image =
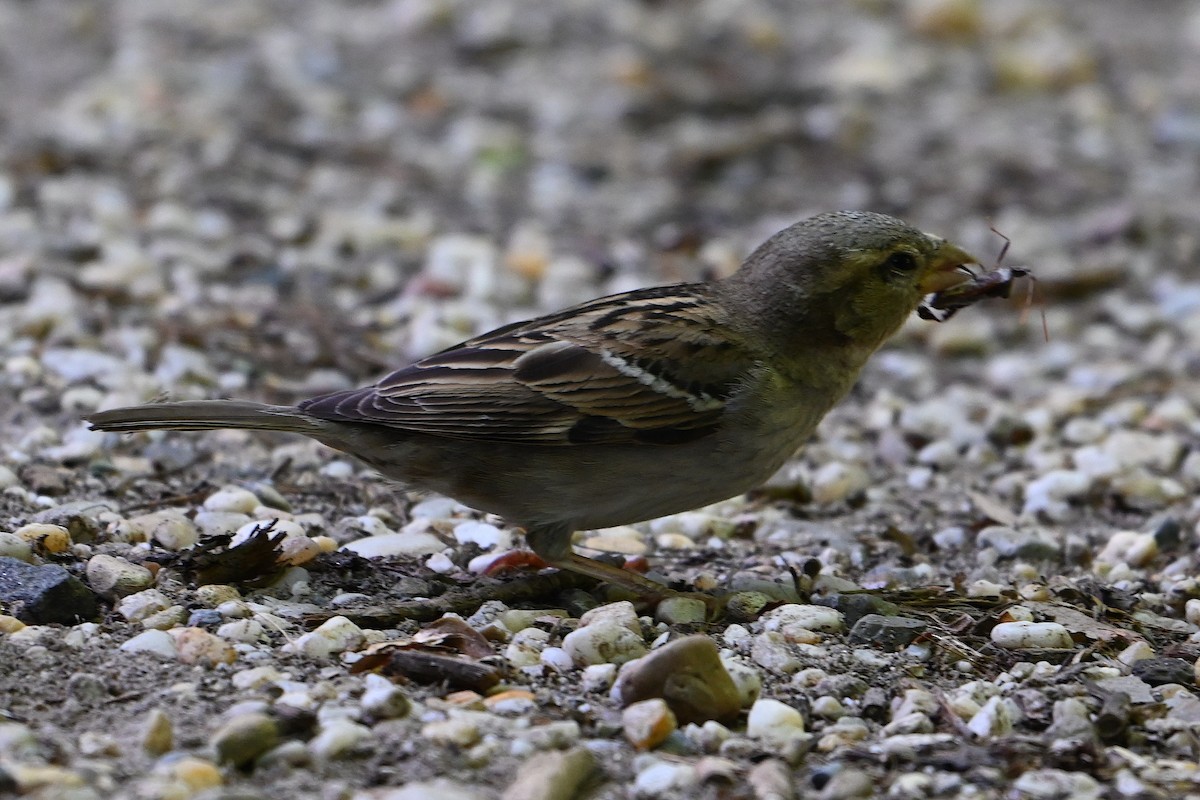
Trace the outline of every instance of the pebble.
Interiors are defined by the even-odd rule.
[[[170,659],[176,659],[177,651],[175,640],[165,631],[151,629],[134,636],[122,644],[118,649],[127,652],[149,653]]]
[[[1015,725],[1022,717],[1019,707],[1012,700],[998,696],[992,696],[967,723],[967,728],[980,737],[999,737],[1011,733]]]
[[[171,629],[168,634],[174,639],[177,659],[183,664],[196,664],[204,666],[214,666],[233,663],[237,657],[236,651],[228,642],[200,628],[183,627]]]
[[[341,546],[341,550],[354,553],[365,558],[400,556],[413,556],[428,555],[440,552],[446,548],[446,543],[432,533],[414,530],[405,532],[394,532],[371,536],[349,542]]]
[[[623,601],[597,607],[586,612],[580,619],[580,627],[564,637],[562,647],[578,666],[603,663],[621,664],[643,656],[647,652],[635,610],[631,602]]]
[[[52,554],[61,554],[67,552],[73,543],[71,535],[67,528],[60,525],[41,523],[30,523],[16,529],[13,533],[19,538],[25,541],[35,550],[41,553]]]
[[[550,642],[550,632],[537,628],[524,628],[513,635],[505,651],[505,656],[511,665],[518,668],[536,665],[540,662],[542,652]]]
[[[845,629],[845,617],[840,611],[826,606],[806,604],[784,604],[763,614],[760,619],[763,629],[767,631],[777,631],[790,641],[810,641],[808,633],[815,632],[838,633]]]
[[[502,795],[502,800],[566,800],[578,796],[580,789],[587,784],[599,767],[596,756],[585,747],[573,747],[566,751],[553,751],[536,753],[519,766],[515,778]]]
[[[102,554],[89,558],[86,569],[86,575],[89,584],[94,591],[105,597],[123,597],[146,589],[154,584],[154,576],[148,569],[114,556]]]
[[[695,768],[688,764],[682,764],[659,761],[654,761],[640,769],[635,777],[633,789],[636,796],[642,798],[657,798],[667,796],[688,796],[697,779]]]
[[[601,692],[608,691],[614,685],[619,669],[618,665],[609,663],[588,665],[583,669],[582,680],[582,689],[587,692]]]
[[[773,699],[760,698],[751,707],[747,718],[746,729],[747,735],[774,744],[783,744],[789,741],[806,735],[804,718],[797,709]]]
[[[590,549],[603,552],[616,553],[624,555],[643,555],[649,551],[642,532],[629,526],[621,527],[602,529],[585,538],[583,546]]]
[[[513,545],[511,534],[493,525],[476,521],[467,521],[457,525],[454,529],[453,534],[456,541],[460,544],[473,543],[485,550],[494,549],[510,549]]]
[[[141,730],[141,746],[146,753],[152,756],[158,756],[171,750],[174,745],[174,732],[172,722],[168,714],[160,708],[154,708],[147,713],[142,723]]]
[[[871,643],[886,650],[897,650],[909,645],[927,630],[927,624],[920,620],[897,616],[885,616],[877,614],[867,614],[859,619],[851,630],[849,639],[851,643]]]
[[[652,698],[662,698],[682,723],[700,723],[712,719],[732,723],[742,707],[742,695],[720,659],[716,643],[707,635],[693,635],[674,640],[642,657],[624,664],[621,668],[612,694],[625,706]]]
[[[759,697],[762,687],[762,677],[758,670],[735,657],[723,657],[722,662],[736,688],[741,708],[749,708]]]
[[[1083,472],[1061,469],[1052,471],[1025,485],[1023,515],[1042,515],[1053,521],[1060,522],[1070,519],[1071,513],[1070,502],[1082,498],[1091,490],[1092,478]]]
[[[992,628],[991,639],[994,644],[1005,649],[1070,648],[1074,646],[1073,640],[1065,627],[1058,623],[1017,621],[998,624]]]
[[[372,738],[371,728],[346,719],[335,719],[327,724],[323,724],[317,734],[308,743],[308,749],[316,761],[327,761],[353,755],[366,742]]]
[[[98,609],[94,594],[88,587],[62,567],[55,565],[33,565],[14,558],[0,557],[0,601],[11,615],[27,624],[74,623],[81,619],[89,619],[96,616]]]
[[[813,501],[821,505],[828,505],[839,502],[864,491],[870,486],[871,480],[869,474],[860,466],[833,461],[822,465],[811,478],[811,489]]]
[[[136,623],[144,620],[152,615],[171,607],[171,603],[167,596],[157,589],[147,589],[124,597],[116,603],[115,610],[128,621]]]
[[[481,739],[482,732],[475,717],[467,716],[462,712],[458,713],[445,719],[428,723],[421,729],[421,735],[432,742],[442,744],[450,744],[461,748],[473,745]]]
[[[754,637],[750,650],[750,656],[754,663],[770,672],[788,675],[798,672],[804,666],[780,632],[768,631]]]
[[[5,531],[0,531],[0,558],[11,558],[29,563],[34,562],[33,549],[30,543],[13,533]]]
[[[360,705],[367,714],[376,719],[397,719],[408,715],[412,706],[407,696],[401,688],[383,676],[368,672],[364,681],[365,688],[360,700]]]
[[[1132,567],[1142,567],[1147,565],[1158,556],[1159,550],[1156,537],[1151,533],[1141,533],[1133,531],[1119,531],[1112,534],[1096,557],[1096,561],[1109,565],[1124,563]]]
[[[653,749],[663,742],[677,727],[676,717],[666,702],[659,697],[630,703],[622,712],[622,727],[625,738],[639,750],[648,750]]]
[[[313,658],[326,658],[350,650],[357,650],[366,643],[366,637],[362,629],[346,617],[338,615],[327,620],[311,632],[302,635],[284,647],[284,651],[300,653]]]
[[[1031,800],[1096,800],[1104,796],[1104,786],[1084,772],[1069,772],[1057,769],[1044,768],[1025,771],[1012,784],[1013,791],[1023,798]]]
[[[351,800],[486,800],[492,796],[474,785],[467,785],[444,778],[438,778],[428,781],[414,781],[395,788],[385,788],[357,792]]]
[[[203,502],[203,508],[212,512],[218,512],[251,515],[262,503],[256,495],[248,490],[237,486],[225,486],[207,497]]]
[[[236,767],[245,767],[279,743],[279,727],[273,718],[261,713],[245,713],[233,717],[223,724],[209,739],[209,745],[216,753],[218,761],[223,764],[230,764]]]
[[[128,526],[141,532],[144,540],[152,541],[162,548],[171,551],[180,551],[195,545],[199,538],[199,529],[188,517],[178,510],[168,509],[130,518],[125,522]]]
[[[1046,560],[1058,558],[1062,549],[1060,543],[1039,530],[1017,530],[1004,526],[989,526],[979,531],[976,540],[977,546],[992,548],[1001,558],[1037,560]]]
[[[685,596],[671,596],[659,602],[655,610],[655,618],[660,622],[672,626],[704,624],[707,617],[707,606],[703,599]]]

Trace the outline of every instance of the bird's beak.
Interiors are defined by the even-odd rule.
[[[940,292],[969,280],[972,276],[971,272],[965,269],[965,264],[980,264],[979,260],[968,252],[938,237],[929,236],[938,245],[918,285],[921,292],[925,294]]]

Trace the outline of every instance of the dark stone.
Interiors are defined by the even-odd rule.
[[[1194,685],[1195,681],[1192,664],[1182,659],[1158,657],[1140,660],[1134,663],[1131,669],[1131,674],[1152,686],[1156,686],[1168,684],[1178,684],[1186,686]]]
[[[213,609],[198,609],[191,612],[187,624],[190,627],[197,627],[204,628],[217,626],[225,620],[220,613]]]
[[[915,639],[927,630],[927,624],[919,620],[905,617],[868,614],[860,619],[853,627],[850,633],[850,643],[873,643],[884,649],[896,650],[911,644]]]
[[[95,617],[98,609],[95,596],[87,586],[62,567],[53,565],[37,566],[9,557],[0,557],[0,601],[8,607],[10,614],[29,624],[63,623],[70,624]]]
[[[893,616],[899,612],[899,607],[876,594],[870,593],[839,593],[820,598],[814,598],[812,603],[830,607],[839,611],[844,615],[845,624],[853,628],[860,619],[869,615],[878,616]]]

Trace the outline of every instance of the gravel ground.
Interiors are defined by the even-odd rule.
[[[398,800],[568,800],[572,798],[1200,798],[1200,567],[1196,553],[1200,467],[1200,3],[871,0],[833,4],[733,0],[588,3],[432,0],[366,2],[67,0],[0,4],[0,599],[0,791],[38,798],[340,798]],[[595,587],[549,576],[495,580],[480,574],[520,533],[444,498],[405,493],[314,442],[236,432],[119,437],[87,431],[83,413],[156,398],[245,397],[280,402],[370,381],[389,368],[501,323],[635,286],[725,274],[765,236],[810,213],[844,207],[891,212],[985,254],[1013,239],[1007,261],[1035,271],[1042,300],[987,301],[940,325],[913,319],[799,456],[762,491],[672,518],[581,536],[580,543],[647,561],[665,581],[740,592],[728,619],[707,625],[686,600],[648,612]]]

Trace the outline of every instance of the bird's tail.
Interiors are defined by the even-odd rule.
[[[319,421],[303,414],[293,407],[269,405],[244,401],[224,400],[195,401],[158,403],[100,411],[85,417],[94,430],[129,432],[159,429],[184,430],[200,430],[234,428],[280,431],[316,435],[321,429]]]

